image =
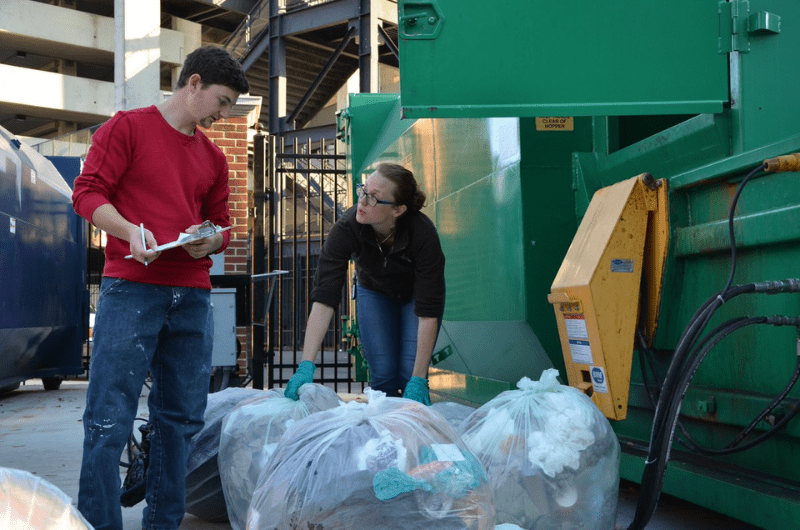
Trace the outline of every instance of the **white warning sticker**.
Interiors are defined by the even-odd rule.
[[[568,339],[580,339],[584,340],[588,339],[588,333],[585,318],[583,315],[564,315],[567,335]]]
[[[573,363],[580,364],[593,365],[593,360],[592,353],[590,344],[588,340],[581,340],[569,339],[570,350]]]

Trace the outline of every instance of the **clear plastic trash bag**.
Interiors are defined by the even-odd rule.
[[[442,401],[431,404],[430,408],[441,414],[457,431],[464,420],[475,411],[475,407],[470,406],[455,402],[446,401]]]
[[[233,530],[245,529],[247,511],[259,477],[267,461],[286,430],[291,424],[312,414],[338,406],[342,401],[332,389],[316,383],[303,384],[298,391],[299,401],[286,398],[282,389],[273,389],[259,396],[244,400],[224,418],[220,440],[218,464],[229,521]]]
[[[518,389],[504,392],[478,409],[462,423],[459,433],[467,445],[485,466],[496,502],[497,524],[515,524],[527,530],[612,530],[616,521],[619,478],[620,446],[609,422],[587,395],[576,389],[559,383],[557,369],[547,369],[537,383],[524,376],[517,385]]]
[[[284,530],[288,529],[347,530],[362,528],[373,530],[492,530],[496,527],[493,500],[483,467],[469,451],[452,426],[439,414],[412,400],[388,397],[382,392],[366,389],[367,403],[352,401],[337,408],[315,414],[297,422],[289,428],[279,443],[260,478],[250,506],[247,525],[248,530]]]
[[[5,529],[46,530],[92,530],[92,526],[88,523],[72,504],[72,500],[58,488],[49,482],[26,471],[4,467],[0,467],[0,528]]]
[[[204,428],[192,438],[187,469],[186,498],[186,512],[206,521],[213,522],[224,522],[229,520],[218,465],[218,456],[222,426],[225,416],[244,400],[265,395],[267,391],[249,388],[230,387],[209,395],[204,416]]]
[[[204,427],[192,438],[188,463],[187,474],[192,472],[218,453],[223,420],[235,407],[245,400],[267,394],[270,391],[248,388],[231,387],[208,395],[206,409],[204,413]]]

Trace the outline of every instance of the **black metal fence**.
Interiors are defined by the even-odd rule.
[[[301,143],[296,140],[286,146],[279,136],[256,136],[254,142],[254,163],[253,276],[278,271],[287,272],[274,276],[254,289],[253,314],[253,357],[256,365],[266,364],[267,388],[285,385],[301,360],[306,321],[311,307],[310,295],[321,249],[329,231],[338,218],[352,203],[352,189],[347,177],[345,155],[339,153],[336,139]],[[361,392],[366,384],[356,380],[356,373],[347,347],[355,338],[344,329],[354,320],[355,310],[347,288],[343,293],[340,305],[336,310],[316,363],[318,367],[315,380],[332,387],[336,392]],[[264,309],[271,286],[273,294],[268,315]],[[254,375],[254,387],[260,383]]]

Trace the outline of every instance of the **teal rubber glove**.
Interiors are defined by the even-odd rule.
[[[298,392],[299,388],[304,384],[308,383],[312,383],[316,367],[314,363],[308,360],[301,362],[296,372],[289,381],[285,390],[284,395],[286,397],[296,401],[299,399]]]
[[[409,399],[416,401],[425,405],[431,405],[428,386],[428,381],[424,378],[413,376],[408,382],[403,393],[403,397]]]

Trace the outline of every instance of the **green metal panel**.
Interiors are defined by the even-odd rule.
[[[444,319],[460,321],[499,320],[521,320],[525,319],[524,292],[518,287],[524,284],[519,163],[518,119],[473,119],[467,120],[419,120],[377,158],[374,163],[391,160],[403,163],[419,177],[428,196],[427,206],[423,211],[436,223],[446,258],[447,300]],[[475,288],[479,285],[490,285],[493,295],[476,303]]]
[[[739,31],[742,40],[740,53],[731,54],[731,113],[734,119],[735,153],[751,151],[784,139],[789,131],[799,132],[800,107],[797,103],[800,70],[796,69],[797,52],[800,48],[800,5],[794,0],[741,0],[737,2]],[[771,25],[761,23],[766,17],[773,21]]]
[[[413,171],[428,197],[424,212],[436,223],[446,258],[447,299],[442,330],[436,348],[437,368],[467,375],[474,378],[500,381],[512,385],[524,376],[536,378],[553,364],[530,326],[541,319],[531,317],[526,280],[521,163],[519,119],[503,118],[456,120],[403,120],[397,106],[388,112],[385,123],[377,123],[374,100],[366,105],[350,106],[347,116],[350,144],[366,155],[363,163],[354,159],[353,166],[365,173],[380,162],[389,161],[401,163]],[[552,309],[546,302],[546,293],[539,293],[540,305],[546,309],[546,317],[552,316]],[[385,130],[396,135],[395,141],[388,143],[383,140]],[[529,180],[540,179],[547,175],[536,175],[528,168]],[[561,257],[550,253],[551,269]],[[537,197],[536,188],[529,185],[530,192]],[[568,163],[561,168],[569,175]],[[538,234],[544,241],[549,234]],[[366,131],[383,131],[377,135]]]
[[[339,118],[339,127],[348,145],[348,166],[352,176],[360,182],[360,177],[365,169],[366,161],[373,160],[387,149],[389,145],[409,127],[413,124],[414,120],[401,121],[388,118],[399,114],[399,96],[395,94],[350,94],[350,105]]]
[[[520,122],[521,162],[521,187],[523,226],[523,241],[528,321],[554,365],[561,373],[565,374],[560,342],[553,308],[547,299],[551,286],[577,227],[574,209],[575,195],[572,179],[572,152],[592,149],[591,122],[590,118],[576,118],[572,131],[537,130],[535,119],[523,118]]]
[[[515,385],[501,380],[493,380],[488,378],[469,375],[462,373],[432,368],[429,372],[429,377],[431,389],[431,400],[435,402],[442,401],[451,401],[479,407],[494,398],[503,391],[515,389]]]
[[[627,0],[510,0],[497,4],[476,0],[399,0],[399,41],[401,68],[401,100],[405,117],[564,116],[668,114],[719,112],[728,100],[728,56],[724,50],[732,38],[733,11],[720,9],[718,0],[673,0],[669,2],[634,2]]]
[[[447,356],[443,361],[433,364],[437,369],[494,380],[506,382],[514,386],[524,376],[536,379],[545,370],[553,366],[527,321],[484,321],[480,320],[464,321],[445,320],[442,325],[435,352],[447,349]],[[478,402],[477,398],[473,398],[473,402]]]

